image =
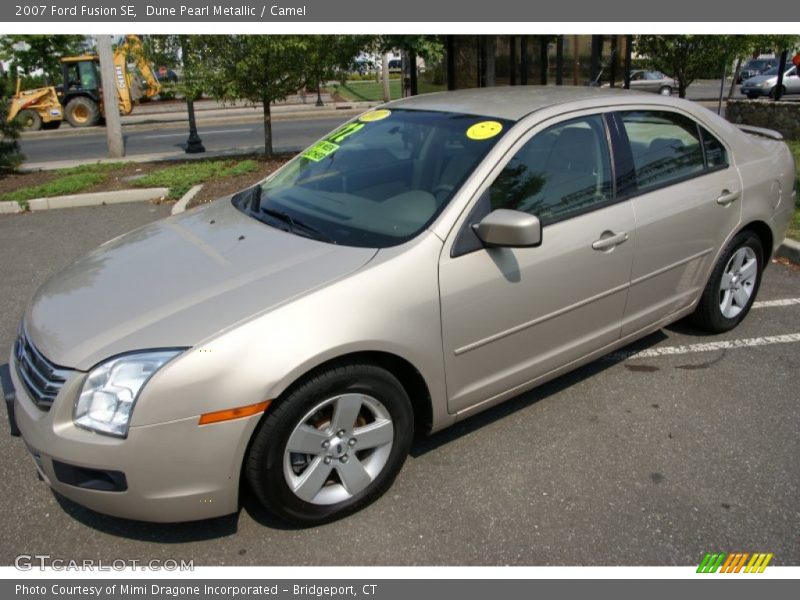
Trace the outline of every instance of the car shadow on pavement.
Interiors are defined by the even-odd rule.
[[[671,332],[687,336],[688,337],[707,337],[715,335],[703,330],[692,324],[689,317],[684,318],[666,326],[665,329]]]
[[[416,458],[459,438],[535,404],[541,400],[560,392],[617,364],[624,361],[624,356],[609,354],[573,371],[567,373],[535,388],[455,424],[442,431],[429,436],[417,436],[410,451],[410,456]],[[620,349],[625,352],[633,352],[649,348],[669,338],[662,330],[659,330]]]

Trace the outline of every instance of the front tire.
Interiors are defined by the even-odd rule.
[[[270,409],[254,437],[245,465],[245,474],[257,497],[268,510],[285,521],[302,526],[312,526],[338,519],[361,509],[382,495],[391,485],[403,465],[413,438],[413,414],[409,398],[401,383],[388,371],[370,364],[351,364],[334,367],[308,378]]]
[[[37,111],[30,109],[26,109],[19,112],[16,118],[23,131],[37,131],[42,129],[42,119]]]
[[[695,324],[704,330],[714,333],[720,333],[730,330],[739,324],[750,310],[758,291],[764,266],[764,251],[759,237],[753,231],[742,231],[728,245],[715,266],[696,310],[692,317]]]
[[[775,99],[778,88],[775,86],[770,90],[769,95],[770,99]],[[786,94],[786,90],[784,86],[780,86],[780,94],[781,98]]]

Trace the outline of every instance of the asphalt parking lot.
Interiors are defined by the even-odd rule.
[[[138,523],[99,515],[54,495],[37,477],[21,439],[9,437],[4,414],[0,439],[1,564],[10,565],[18,554],[46,554],[63,559],[192,559],[196,565],[407,565],[585,565],[696,565],[706,551],[773,552],[775,565],[800,564],[800,398],[800,334],[800,309],[800,282],[800,269],[773,263],[766,271],[757,306],[738,329],[721,336],[704,336],[679,323],[607,359],[603,359],[434,436],[418,440],[394,487],[381,499],[357,515],[317,529],[291,529],[269,517],[247,493],[239,514],[208,521],[173,525]],[[37,286],[80,254],[121,233],[168,214],[168,207],[133,204],[0,216],[0,349],[6,357],[25,305]]]

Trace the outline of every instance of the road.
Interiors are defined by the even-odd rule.
[[[48,132],[46,136],[25,137],[20,143],[27,162],[34,163],[72,159],[88,159],[106,156],[107,146],[105,130],[99,127],[78,135],[59,135],[60,131]],[[154,124],[149,127],[137,126],[123,129],[127,155],[157,153],[183,150],[188,136],[187,124]],[[227,150],[233,148],[263,148],[264,138],[262,122],[250,119],[241,121],[200,127],[199,132],[206,150]],[[351,116],[344,115],[336,118],[316,118],[273,121],[274,148],[278,151],[296,151],[308,145],[346,120]]]
[[[18,554],[44,554],[63,559],[186,559],[198,565],[550,565],[696,565],[707,551],[774,552],[774,564],[800,564],[800,436],[800,404],[796,401],[800,361],[800,270],[774,264],[765,273],[758,306],[736,330],[717,336],[702,335],[680,323],[652,335],[626,350],[648,349],[644,356],[618,352],[433,436],[415,441],[411,456],[389,493],[359,514],[319,528],[295,529],[273,519],[245,492],[240,513],[205,522],[170,525],[137,523],[99,515],[52,494],[38,479],[22,441],[0,432],[0,529],[0,564],[9,565]],[[0,350],[10,349],[19,319],[32,293],[48,277],[78,255],[123,232],[168,214],[168,206],[133,204],[42,212],[0,217],[0,256],[12,258],[0,262]]]

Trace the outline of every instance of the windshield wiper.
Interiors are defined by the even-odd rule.
[[[293,217],[287,213],[276,209],[271,208],[261,207],[260,211],[287,224],[290,232],[301,234],[296,230],[301,230],[305,233],[307,237],[330,243],[337,243],[332,238],[318,229],[308,224]]]

